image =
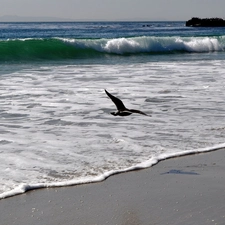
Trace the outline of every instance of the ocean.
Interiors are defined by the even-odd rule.
[[[176,156],[215,150],[225,147],[225,91],[225,28],[215,28],[185,27],[185,22],[64,22],[38,23],[0,23],[0,163],[0,198],[8,197],[38,188],[73,185],[101,181],[114,174],[152,166],[161,160]],[[125,117],[114,116],[109,113],[117,109],[105,93],[105,89],[123,101],[127,108],[139,109],[152,117],[136,114]]]

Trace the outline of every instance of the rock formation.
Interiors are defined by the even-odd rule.
[[[195,17],[193,17],[193,18],[187,21],[186,22],[186,26],[201,27],[221,27],[225,26],[225,20],[224,20],[220,18],[206,18],[202,19]]]

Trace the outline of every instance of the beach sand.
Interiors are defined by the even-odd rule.
[[[106,180],[102,182],[68,187],[43,189],[31,191],[24,194],[0,200],[0,225],[80,225],[84,224],[89,225],[167,225],[190,225],[225,224],[225,148],[212,152],[180,157],[165,160],[150,168],[116,175],[110,177]]]

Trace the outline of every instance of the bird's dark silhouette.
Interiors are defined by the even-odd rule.
[[[127,109],[123,103],[120,99],[114,96],[105,90],[105,91],[109,98],[113,101],[116,106],[118,111],[116,112],[111,112],[112,115],[117,116],[128,116],[134,113],[142,114],[143,115],[148,116],[148,115],[141,111],[133,109]]]

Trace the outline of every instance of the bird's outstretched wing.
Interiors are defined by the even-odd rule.
[[[139,110],[130,109],[129,111],[133,113],[136,113],[141,114],[146,116],[150,116],[145,113]]]
[[[114,103],[116,106],[118,110],[126,110],[126,108],[122,101],[114,96],[108,92],[107,91],[106,89],[105,91],[106,93],[109,97]]]

